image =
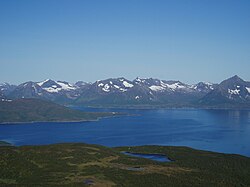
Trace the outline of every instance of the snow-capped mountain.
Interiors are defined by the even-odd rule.
[[[63,81],[56,81],[49,79],[39,82],[34,82],[30,81],[16,86],[11,86],[6,83],[0,85],[0,97],[13,99],[18,98],[37,98],[49,100],[59,103],[65,104],[88,105],[109,105],[113,106],[134,105],[149,105],[174,106],[194,106],[198,104],[200,106],[209,104],[214,105],[220,103],[250,103],[250,86],[249,82],[244,81],[237,76],[235,76],[218,84],[214,84],[205,82],[200,82],[193,85],[186,84],[179,81],[172,80],[168,81],[164,80],[149,78],[137,78],[131,81],[122,77],[120,78],[112,78],[103,80],[99,80],[93,83],[88,83],[81,81],[79,81],[73,84]]]
[[[234,76],[221,82],[215,89],[208,93],[205,97],[200,100],[200,103],[207,104],[228,104],[241,103],[246,104],[250,103],[250,82],[245,81],[236,75]]]
[[[63,102],[68,101],[73,99],[79,95],[77,91],[76,90],[80,87],[76,86],[64,81],[54,81],[50,79],[48,79],[41,82],[33,82],[31,81],[18,85],[9,95],[10,98],[38,98],[45,99],[58,102]]]
[[[151,91],[158,92],[166,92],[164,91],[171,92],[202,92],[207,93],[212,90],[213,90],[216,85],[216,84],[202,82],[198,82],[200,83],[194,85],[190,85],[183,83],[179,81],[174,81],[172,80],[168,81],[156,79],[151,79],[153,78],[147,79],[143,79],[137,78],[133,81],[135,84],[147,86]]]
[[[77,86],[76,86],[64,81],[54,81],[50,79],[47,79],[47,80],[40,82],[39,82],[36,84],[40,86],[40,87],[48,92],[53,93],[58,93],[62,91],[67,91],[76,90],[77,88]]]
[[[93,85],[92,83],[93,88],[94,86],[98,91],[103,92],[109,93],[112,92],[125,92],[127,91],[134,86],[132,82],[124,78],[118,78],[116,79],[112,78],[110,79],[102,80],[101,82],[100,80],[96,81]]]
[[[15,88],[16,87],[15,85],[11,85],[7,83],[4,83],[0,84],[0,101],[10,101],[7,96],[8,94],[12,92]]]
[[[17,87],[15,85],[11,85],[7,83],[3,83],[1,84],[0,85],[0,93],[5,94],[3,95],[7,95],[15,89]]]
[[[84,87],[89,84],[89,83],[82,81],[78,81],[75,83],[75,87],[76,86],[80,88]]]
[[[188,85],[183,83],[179,81],[168,81],[150,78],[146,79],[141,78],[137,78],[132,81],[128,80],[124,78],[112,78],[114,79],[99,80],[94,83],[87,86],[87,87],[76,100],[76,103],[81,104],[106,104],[117,105],[126,104],[130,105],[137,104],[155,104],[176,103],[180,104],[184,102],[190,102],[196,100],[207,93],[213,89],[213,83],[202,87],[201,84],[197,85]]]
[[[168,81],[156,79],[151,79],[153,78],[146,79],[136,78],[133,82],[138,85],[143,86],[144,86],[148,87],[151,91],[156,92],[162,92],[166,91],[173,92],[182,90],[183,91],[189,91],[190,90],[190,86],[183,83],[179,81]]]
[[[200,92],[208,93],[209,92],[213,90],[217,87],[217,84],[215,84],[207,82],[200,82],[194,85],[191,85],[191,88]]]
[[[81,95],[77,98],[75,102],[78,104],[107,104],[125,104],[129,97],[132,97],[130,93],[130,91],[134,86],[133,82],[128,80],[124,78],[112,78],[104,80],[99,80],[95,82],[92,84],[87,85],[84,89],[82,89]]]
[[[26,82],[19,85],[8,95],[9,97],[14,99],[19,98],[40,98],[38,97],[43,96],[47,93],[36,83],[31,81],[27,82]]]

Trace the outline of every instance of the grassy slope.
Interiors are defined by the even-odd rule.
[[[114,185],[121,186],[226,186],[250,186],[250,158],[237,155],[229,155],[196,150],[185,147],[174,147],[152,146],[109,148],[94,145],[82,144],[56,144],[54,145],[42,146],[0,147],[0,186],[6,185],[31,186],[84,186],[85,179],[91,179],[95,186],[110,186]],[[140,158],[131,157],[121,154],[120,151],[125,151],[147,153],[162,153],[166,155],[175,162],[168,163],[160,163]],[[128,169],[132,167],[142,167],[143,171],[132,171]]]
[[[0,141],[0,146],[10,146],[11,144],[7,142],[3,141]]]
[[[7,122],[23,122],[46,121],[76,121],[93,120],[98,118],[99,117],[110,116],[113,114],[111,113],[96,113],[76,111],[54,103],[42,100],[34,99],[18,99],[20,100],[15,100],[11,102],[0,102],[0,123]]]

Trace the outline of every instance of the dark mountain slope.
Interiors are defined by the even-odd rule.
[[[230,78],[221,82],[217,87],[202,98],[199,102],[199,104],[209,106],[242,106],[242,107],[250,105],[250,82],[245,81],[238,77],[238,76],[234,76]]]
[[[19,100],[7,101],[0,101],[0,123],[9,122],[30,122],[41,121],[39,122],[48,121],[79,121],[94,120],[99,117],[108,116],[114,115],[111,113],[94,113],[84,112],[73,110],[69,108],[47,101],[35,99],[17,99]]]

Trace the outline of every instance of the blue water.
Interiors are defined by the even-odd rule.
[[[149,159],[154,161],[163,162],[169,162],[172,160],[170,160],[165,156],[167,155],[155,154],[147,154],[137,153],[125,152],[121,152],[124,154],[130,156],[144,158]]]
[[[113,146],[153,145],[169,145],[188,146],[198,149],[229,153],[235,153],[250,156],[250,110],[213,110],[191,109],[171,109],[149,110],[128,110],[106,109],[95,109],[77,108],[82,110],[101,111],[118,111],[139,115],[135,116],[124,116],[112,118],[105,118],[99,121],[94,122],[60,123],[44,123],[24,124],[0,125],[0,140],[4,140],[17,145],[35,145],[56,143],[69,142],[82,142],[94,144],[99,144],[112,147]]]

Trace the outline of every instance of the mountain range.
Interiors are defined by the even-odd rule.
[[[49,79],[39,82],[26,82],[19,85],[11,85],[7,83],[0,84],[0,97],[1,101],[10,101],[14,99],[25,98],[37,98],[52,101],[60,104],[73,105],[107,106],[151,106],[174,107],[250,107],[250,82],[245,81],[236,75],[217,84],[201,82],[192,85],[173,80],[166,81],[152,78],[137,78],[131,81],[124,78],[112,78],[104,80],[99,80],[93,83],[88,83],[83,81],[79,81],[73,84],[63,81],[56,81]]]

